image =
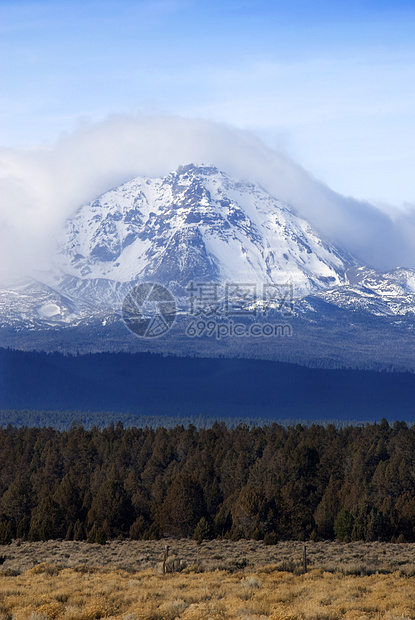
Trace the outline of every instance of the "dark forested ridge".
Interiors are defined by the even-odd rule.
[[[153,353],[101,353],[73,356],[54,353],[26,352],[0,349],[0,409],[13,409],[106,412],[128,413],[134,415],[205,416],[216,419],[221,418],[332,420],[378,421],[384,417],[390,421],[401,419],[411,423],[414,419],[415,373],[378,372],[366,370],[310,368],[298,365],[264,360],[165,356]]]
[[[264,539],[269,544],[281,539],[338,538],[342,540],[415,540],[415,428],[398,421],[391,426],[383,419],[380,424],[335,429],[334,425],[285,428],[276,424],[251,428],[242,425],[232,429],[216,422],[210,429],[178,426],[170,429],[124,429],[120,423],[101,430],[74,426],[68,431],[60,432],[50,428],[0,428],[0,545],[14,537],[32,540],[66,537],[72,539],[104,542],[109,537],[120,536],[149,539],[164,535],[193,537],[199,541],[211,537]]]

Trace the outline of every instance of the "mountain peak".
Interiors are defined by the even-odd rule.
[[[207,176],[219,173],[219,169],[212,165],[190,163],[186,165],[180,165],[174,174],[178,175],[176,176],[181,176],[190,174],[194,176],[195,175],[203,175]]]
[[[189,163],[162,179],[137,178],[104,194],[92,202],[80,208],[67,224],[59,256],[59,267],[65,274],[79,278],[103,279],[119,282],[151,280],[167,284],[173,280],[185,285],[191,279],[220,282],[278,283],[294,282],[296,295],[301,296],[345,281],[345,272],[351,261],[335,247],[324,240],[305,221],[295,215],[290,208],[255,185],[243,183],[230,177],[211,165]]]

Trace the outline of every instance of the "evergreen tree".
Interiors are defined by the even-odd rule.
[[[174,480],[159,511],[156,514],[156,524],[160,527],[161,531],[168,535],[188,537],[192,534],[196,526],[202,517],[206,515],[206,507],[202,489],[198,483],[193,477],[183,474],[178,474]]]
[[[52,497],[46,496],[34,511],[30,524],[28,538],[30,541],[45,540],[56,538],[64,538],[66,531],[65,518],[59,505]]]
[[[343,541],[350,541],[353,530],[354,524],[354,519],[350,512],[343,508],[339,512],[334,521],[334,533],[337,539]]]

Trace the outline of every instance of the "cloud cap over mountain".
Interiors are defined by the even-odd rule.
[[[212,164],[236,178],[257,183],[278,199],[293,205],[298,213],[332,241],[340,244],[366,263],[380,269],[387,269],[399,266],[415,267],[415,210],[409,206],[406,212],[388,213],[370,204],[336,194],[285,155],[270,149],[251,133],[225,125],[197,119],[151,115],[147,116],[115,116],[102,123],[81,126],[74,134],[62,137],[53,148],[0,150],[0,188],[2,199],[0,210],[0,278],[21,276],[35,267],[44,267],[52,251],[55,233],[78,207],[114,186],[138,176],[162,176],[189,162]]]

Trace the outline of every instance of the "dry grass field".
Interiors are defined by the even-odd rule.
[[[125,620],[224,619],[259,620],[300,619],[319,620],[381,618],[392,620],[415,619],[415,544],[355,543],[345,544],[321,542],[307,543],[308,573],[301,574],[303,543],[288,542],[266,547],[261,541],[208,541],[199,546],[189,540],[164,540],[159,541],[113,541],[103,546],[77,542],[53,541],[41,543],[16,543],[0,549],[0,620],[97,620],[104,617]],[[168,572],[163,576],[160,563],[166,543],[169,547]]]

